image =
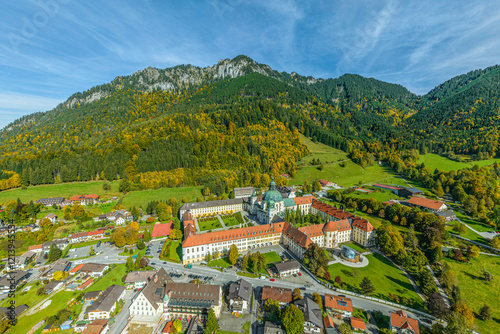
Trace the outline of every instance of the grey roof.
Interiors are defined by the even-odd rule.
[[[180,210],[186,210],[202,208],[207,208],[217,206],[219,206],[241,204],[243,203],[243,198],[237,198],[233,199],[217,200],[211,201],[199,202],[187,203],[183,204]]]
[[[28,309],[28,306],[24,304],[21,305],[17,306],[13,311],[13,312],[17,318],[20,314]],[[6,307],[0,307],[0,314],[8,314],[8,313],[12,314],[12,311]]]
[[[11,279],[14,279],[16,283],[20,281],[22,279],[27,275],[28,275],[28,271],[19,270],[15,270],[13,271],[8,273],[0,279],[0,286],[3,286],[8,287],[12,284]]]
[[[297,307],[303,311],[304,315],[304,319],[306,322],[310,322],[314,324],[320,328],[323,328],[322,314],[319,305],[310,298],[306,296],[304,299],[300,299],[295,301],[294,303]]]
[[[58,286],[61,282],[62,281],[52,281],[48,283],[44,288],[46,290],[52,290]]]
[[[97,310],[102,311],[110,312],[112,307],[113,307],[125,289],[124,286],[117,285],[113,285],[108,287],[100,297],[87,308],[86,313],[89,313]]]
[[[132,283],[148,281],[157,271],[155,270],[149,270],[147,271],[136,271],[128,273],[125,279],[125,283]]]
[[[279,273],[295,269],[300,269],[301,266],[299,262],[295,260],[290,260],[292,261],[283,261],[275,263],[272,264],[276,267],[276,269]]]
[[[100,290],[96,290],[98,291],[93,291],[85,293],[86,294],[82,297],[85,299],[90,298],[94,298],[98,297],[101,293],[102,291]]]
[[[267,320],[264,326],[264,334],[284,334],[285,332],[286,331],[279,326],[274,324],[268,321]]]
[[[234,188],[234,195],[237,196],[246,194],[250,193],[250,194],[254,191],[254,187],[241,187],[239,188]]]
[[[229,289],[228,297],[229,299],[233,299],[238,298],[247,301],[249,301],[251,296],[252,288],[251,284],[248,282],[242,279],[239,280],[230,284]]]
[[[161,268],[152,276],[150,281],[148,282],[146,286],[141,292],[144,296],[156,310],[159,307],[158,303],[162,303],[165,292],[165,284],[173,281],[163,268]]]
[[[108,266],[107,264],[89,263],[85,263],[80,270],[80,272],[87,273],[93,273],[102,272],[106,266]]]
[[[402,187],[402,188],[407,190],[414,194],[424,193],[423,192],[423,191],[417,188],[413,187]]]
[[[440,217],[447,218],[456,217],[456,215],[452,210],[449,210],[445,211],[437,213],[437,215],[442,216]]]
[[[168,283],[165,288],[165,292],[170,295],[169,307],[184,307],[207,308],[219,305],[219,300],[221,291],[221,287],[217,285],[194,284],[190,283]]]

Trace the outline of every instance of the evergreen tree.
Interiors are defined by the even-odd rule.
[[[492,318],[491,311],[490,307],[486,304],[484,304],[481,308],[479,312],[479,316],[481,320],[486,321],[491,320]]]
[[[211,334],[215,332],[219,328],[217,319],[214,311],[213,308],[210,308],[207,319],[205,327],[204,334]]]
[[[51,262],[53,262],[61,258],[62,252],[56,245],[55,243],[52,243],[49,250],[48,256],[48,260]]]
[[[365,295],[371,295],[375,290],[375,288],[373,287],[371,282],[369,278],[365,276],[360,284],[359,289],[360,287],[360,292]]]

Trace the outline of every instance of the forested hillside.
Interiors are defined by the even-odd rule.
[[[352,160],[364,167],[378,160],[388,160],[398,152],[416,149],[422,152],[468,154],[480,159],[497,155],[499,122],[497,98],[499,91],[499,67],[493,67],[454,78],[434,89],[425,96],[416,96],[403,87],[356,75],[347,74],[335,79],[319,79],[276,71],[245,56],[239,56],[231,60],[226,59],[211,67],[201,68],[189,64],[162,70],[150,68],[74,95],[53,110],[23,117],[0,131],[0,190],[26,185],[104,179],[123,179],[122,190],[171,186],[203,184],[222,191],[233,186],[265,183],[273,174],[281,184],[287,182],[278,176],[285,173],[295,175],[295,162],[307,153],[307,148],[299,141],[299,132],[312,139],[347,152]]]

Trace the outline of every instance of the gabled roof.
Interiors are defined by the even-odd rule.
[[[318,304],[308,297],[297,300],[293,303],[304,313],[304,320],[313,324],[320,328],[324,327],[323,326],[321,309]]]
[[[324,224],[323,230],[326,231],[342,231],[351,230],[351,226],[348,220],[346,219],[342,220],[334,221],[329,221],[328,223]]]
[[[295,269],[299,269],[302,267],[301,266],[299,262],[295,260],[290,260],[292,261],[283,261],[272,264],[276,267],[276,269],[279,273]]]
[[[239,280],[230,284],[229,289],[228,297],[229,299],[240,298],[244,300],[249,301],[251,296],[252,288],[251,284],[248,282],[242,279]]]
[[[38,245],[29,246],[28,250],[32,251],[31,250],[41,249],[43,245],[42,244],[38,244]]]
[[[423,207],[428,208],[434,210],[438,210],[446,203],[442,202],[433,200],[421,197],[414,197],[416,196],[412,197],[408,201],[408,203],[414,205]]]
[[[284,223],[285,225],[284,229],[283,230],[283,234],[285,235],[296,244],[302,248],[307,249],[312,242],[312,240],[304,233],[295,227],[288,223]]]
[[[418,320],[408,317],[408,316],[404,311],[400,310],[396,312],[390,312],[390,325],[398,328],[410,330],[414,333],[419,334],[419,329]]]
[[[309,237],[313,237],[323,235],[323,226],[326,224],[319,224],[315,225],[312,225],[301,227],[298,229]]]
[[[373,186],[375,187],[387,189],[392,190],[398,190],[403,188],[399,186],[398,187],[394,186],[393,186],[382,184],[375,183]]]
[[[363,320],[359,318],[353,317],[350,318],[351,322],[351,326],[356,329],[359,329],[364,331],[365,327],[365,324]]]
[[[293,198],[294,201],[296,205],[311,204],[314,199],[314,197],[312,196],[300,196],[302,197],[297,197]]]
[[[189,247],[208,244],[241,239],[249,237],[279,233],[281,233],[286,223],[277,223],[272,225],[260,225],[230,230],[211,232],[200,234],[192,234],[184,240],[182,247]]]
[[[330,294],[325,294],[325,307],[333,309],[338,310],[349,312],[353,312],[352,300],[348,298],[344,297],[329,295]]]
[[[292,301],[292,290],[285,288],[274,287],[268,286],[264,286],[262,289],[262,300],[264,301],[268,299],[272,299],[280,302],[288,304]]]
[[[124,286],[116,285],[112,285],[106,289],[100,297],[87,308],[86,313],[97,311],[101,311],[110,312],[111,309],[119,299],[120,295],[124,292],[125,288]]]
[[[374,229],[373,225],[365,219],[355,219],[352,224],[353,229],[355,227],[367,232],[373,231]]]

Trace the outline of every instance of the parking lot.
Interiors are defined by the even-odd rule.
[[[84,246],[86,247],[75,248],[71,248],[69,252],[68,253],[68,259],[70,260],[83,257],[89,256],[90,246]],[[109,242],[102,242],[99,247],[97,244],[92,246],[97,256],[100,252],[105,252],[109,251],[114,248],[112,247],[114,246],[110,246]]]
[[[162,240],[158,241],[153,241],[146,243],[147,248],[146,249],[146,256],[153,256],[153,261],[159,259],[159,256],[161,252],[161,250],[165,241],[166,240]]]

